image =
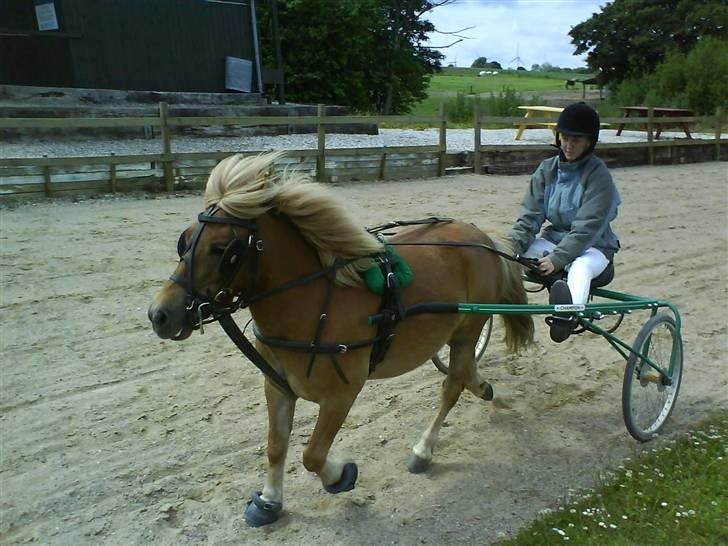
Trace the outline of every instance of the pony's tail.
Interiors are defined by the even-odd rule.
[[[514,353],[526,348],[533,343],[534,335],[534,323],[531,315],[501,315],[505,328],[505,341],[508,351]],[[502,304],[528,304],[527,293],[521,280],[522,267],[516,262],[500,257],[502,271],[501,280],[501,290]],[[512,246],[505,240],[494,241],[498,250],[509,254],[513,254]]]

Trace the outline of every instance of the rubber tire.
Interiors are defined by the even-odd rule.
[[[624,421],[629,433],[638,441],[645,442],[653,439],[668,418],[674,407],[681,383],[683,367],[683,347],[682,338],[678,336],[675,323],[672,317],[663,313],[651,317],[644,325],[638,334],[632,347],[635,351],[640,351],[656,329],[661,326],[666,326],[671,333],[672,345],[669,358],[672,359],[676,348],[678,353],[675,357],[675,367],[672,378],[673,384],[663,388],[670,389],[659,410],[649,426],[643,426],[637,423],[632,412],[634,402],[633,398],[634,388],[658,388],[654,382],[648,382],[643,387],[637,378],[642,366],[642,359],[632,352],[626,362],[622,393],[622,405]],[[664,362],[655,361],[654,356],[648,351],[647,355],[660,367],[669,367],[670,361]]]
[[[481,332],[476,346],[475,359],[476,364],[481,360],[487,348],[491,336],[494,318],[492,316],[486,323]],[[447,376],[449,370],[448,363],[436,354],[432,359],[432,361],[438,370]]]

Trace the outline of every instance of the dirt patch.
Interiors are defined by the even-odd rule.
[[[465,393],[447,420],[429,473],[408,475],[404,461],[435,410],[442,376],[430,363],[398,379],[368,383],[333,447],[358,461],[361,477],[354,491],[332,497],[301,464],[301,453],[314,424],[315,406],[299,401],[285,480],[285,516],[267,529],[247,529],[241,516],[250,492],[263,486],[266,419],[261,376],[243,359],[217,326],[182,343],[160,341],[150,329],[145,312],[153,294],[173,269],[177,236],[202,207],[199,195],[148,199],[112,198],[79,202],[51,202],[0,211],[2,272],[1,462],[0,539],[3,543],[84,544],[485,544],[503,538],[577,489],[591,485],[623,458],[642,448],[626,433],[620,413],[622,358],[598,337],[583,335],[557,346],[550,341],[544,323],[537,321],[537,346],[521,356],[505,355],[497,324],[482,373],[493,383],[497,398],[490,404]],[[613,289],[673,300],[684,319],[685,383],[665,434],[679,434],[709,410],[728,407],[726,370],[728,282],[728,189],[725,164],[705,164],[613,170],[624,201],[615,228],[622,240]],[[473,222],[490,232],[505,233],[516,212],[527,178],[471,175],[427,180],[351,184],[335,189],[358,210],[363,226],[393,219],[445,215]],[[632,341],[647,317],[635,312],[621,329],[623,339]]]

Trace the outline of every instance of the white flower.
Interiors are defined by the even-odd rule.
[[[553,531],[562,536],[565,536],[566,534],[564,531],[558,528],[552,528],[552,532]]]
[[[668,506],[668,503],[663,501],[663,502],[660,503],[661,506],[664,507]]]

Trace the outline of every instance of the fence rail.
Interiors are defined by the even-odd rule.
[[[439,176],[445,173],[451,160],[446,149],[447,122],[445,109],[442,105],[438,116],[326,116],[324,107],[320,104],[317,116],[237,116],[201,117],[169,116],[167,103],[159,103],[158,116],[82,118],[0,118],[0,129],[20,129],[121,128],[150,127],[159,128],[161,147],[160,153],[143,154],[65,157],[0,158],[0,198],[21,195],[55,195],[81,191],[113,192],[134,189],[152,189],[169,191],[202,185],[213,166],[235,150],[210,152],[172,152],[173,128],[209,126],[315,126],[318,134],[317,149],[287,150],[282,162],[296,165],[319,179],[331,181]],[[600,151],[647,149],[647,164],[654,164],[656,155],[663,148],[713,145],[715,150],[711,157],[719,160],[728,140],[720,137],[724,121],[720,110],[713,116],[698,116],[666,118],[655,117],[650,109],[647,117],[610,117],[601,119],[606,125],[646,125],[647,142],[633,143],[601,143]],[[326,126],[344,124],[405,124],[426,123],[438,126],[438,141],[437,145],[370,148],[326,148]],[[459,168],[483,173],[484,157],[497,152],[517,153],[521,152],[550,153],[554,149],[548,145],[481,145],[483,125],[511,126],[525,122],[523,117],[481,115],[477,103],[473,115],[474,145],[470,155],[471,165]],[[685,139],[666,141],[655,140],[654,135],[657,124],[699,124],[715,127],[714,139]],[[552,123],[554,118],[535,117],[527,119],[529,124]]]

